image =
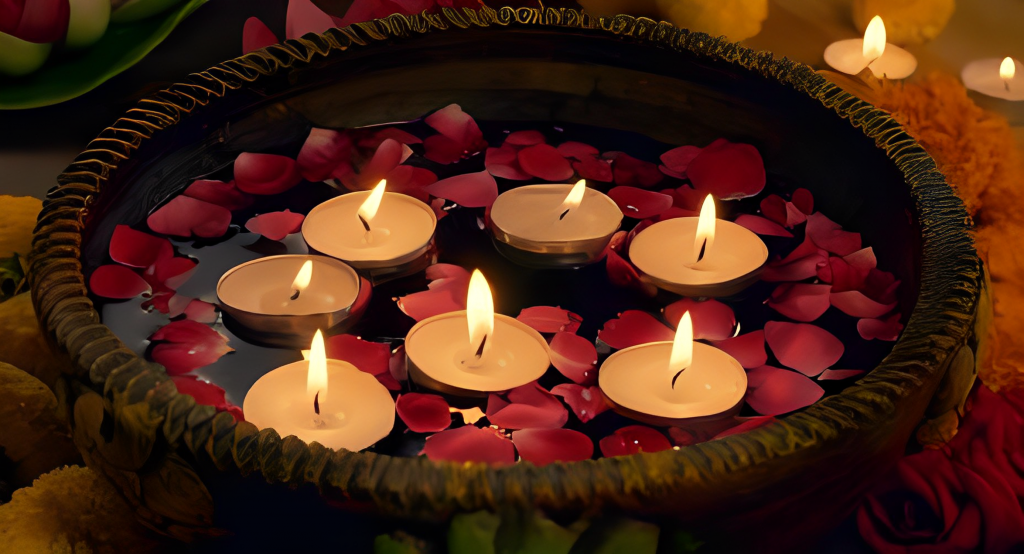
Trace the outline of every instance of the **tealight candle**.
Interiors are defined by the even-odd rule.
[[[646,279],[658,287],[684,296],[697,297],[721,297],[736,294],[755,282],[768,258],[768,249],[756,234],[735,223],[716,219],[713,197],[707,196],[698,217],[675,218],[656,223],[640,232],[633,240],[629,249],[629,257]]]
[[[849,39],[832,43],[824,50],[824,60],[828,65],[841,72],[856,75],[868,67],[876,78],[901,79],[909,76],[916,70],[917,60],[911,53],[897,46],[887,43],[884,24],[880,16],[875,16],[866,28],[863,39]]]
[[[487,393],[505,391],[531,382],[541,377],[550,365],[547,342],[537,331],[514,318],[494,313],[493,302],[487,282],[479,271],[475,269],[470,281],[466,310],[447,313],[422,320],[411,329],[406,337],[405,348],[409,376],[416,383],[440,392],[463,396],[483,396]]]
[[[575,185],[561,184],[532,185],[514,188],[500,195],[490,209],[490,226],[498,251],[518,264],[535,267],[549,267],[580,266],[597,261],[614,234],[620,227],[623,214],[614,201],[599,191],[587,188],[585,180],[580,180]]]
[[[250,341],[277,346],[290,347],[307,343],[318,329],[330,329],[339,333],[351,324],[351,309],[360,292],[360,279],[357,273],[345,263],[325,256],[282,255],[260,258],[237,266],[224,273],[218,282],[216,290],[220,305],[226,316],[225,322],[232,331]]]
[[[382,180],[373,190],[345,194],[320,204],[311,210],[303,222],[302,235],[311,250],[343,260],[376,282],[414,273],[433,263],[435,257],[433,239],[437,221],[436,216],[430,207],[417,199],[407,195],[385,191],[386,182]]]
[[[1009,57],[1000,60],[996,58],[977,60],[968,64],[963,68],[961,76],[964,83],[967,88],[989,96],[1014,101],[1024,101],[1024,64]]]
[[[701,422],[733,415],[739,411],[747,388],[747,374],[739,362],[724,352],[711,346],[693,341],[692,321],[688,311],[681,320],[673,341],[642,344],[614,352],[602,365],[599,372],[599,386],[616,411],[631,418],[657,425],[690,427]]]
[[[395,405],[390,393],[375,377],[358,369],[350,363],[326,358],[324,341],[321,332],[317,330],[310,348],[309,360],[297,362],[280,367],[260,377],[247,393],[243,402],[243,412],[246,420],[259,428],[274,428],[282,437],[293,435],[308,443],[316,442],[328,448],[358,451],[371,446],[389,434],[394,425]]]

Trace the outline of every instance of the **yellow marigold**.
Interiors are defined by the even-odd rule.
[[[871,19],[876,15],[881,16],[885,24],[888,42],[895,44],[908,45],[922,44],[933,39],[944,29],[955,10],[955,0],[853,0],[853,19],[859,30],[863,33]]]
[[[41,200],[30,197],[17,197],[6,195],[0,195],[0,259],[7,258],[16,253],[26,256],[31,252],[32,233],[38,214],[41,209]]]
[[[768,0],[657,0],[657,7],[662,16],[672,22],[677,26],[707,33],[713,36],[725,35],[730,41],[740,41],[757,35],[761,30],[762,24],[768,15]]]
[[[67,356],[53,351],[40,330],[29,293],[25,292],[0,304],[0,362],[8,363],[34,376],[51,387],[63,369],[67,368],[70,364]]]

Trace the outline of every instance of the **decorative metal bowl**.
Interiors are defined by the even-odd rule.
[[[716,536],[726,550],[756,540],[759,550],[786,550],[831,527],[852,510],[861,492],[899,457],[921,419],[959,408],[973,379],[987,307],[982,267],[971,242],[968,214],[927,153],[886,114],[834,86],[806,66],[663,23],[627,16],[598,20],[570,9],[484,9],[408,17],[396,16],[283,43],[221,64],[145,99],[105,131],[68,167],[48,194],[36,231],[30,279],[37,315],[57,346],[71,354],[75,369],[60,383],[61,397],[73,411],[74,437],[90,466],[111,478],[137,506],[141,517],[153,528],[186,540],[266,513],[340,519],[337,505],[393,516],[440,519],[457,512],[533,505],[562,516],[623,512]],[[139,358],[104,325],[87,294],[82,268],[100,264],[116,223],[137,220],[190,179],[226,165],[241,151],[266,148],[302,137],[310,127],[349,127],[409,119],[453,101],[481,119],[570,122],[638,132],[669,144],[705,144],[722,135],[757,144],[769,169],[812,190],[820,208],[846,228],[861,232],[881,261],[903,280],[901,304],[913,310],[903,335],[885,361],[849,388],[764,428],[677,450],[538,467],[525,463],[503,468],[330,450],[239,422],[176,391],[162,367]],[[799,522],[800,533],[782,532]]]

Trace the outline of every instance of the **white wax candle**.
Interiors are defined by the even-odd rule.
[[[509,237],[508,242],[516,238],[539,244],[554,246],[568,242],[610,238],[619,228],[623,216],[621,211],[612,199],[596,190],[585,187],[582,200],[574,207],[562,206],[574,185],[565,184],[543,184],[518,187],[501,194],[491,207],[490,217],[496,228]]]
[[[866,68],[870,69],[876,78],[901,79],[909,76],[916,70],[917,60],[911,53],[897,46],[886,42],[884,26],[880,17],[875,16],[866,30],[864,38],[843,40],[829,44],[824,53],[824,60],[828,65],[841,72],[849,74],[858,74]]]
[[[359,294],[360,282],[358,275],[351,267],[341,261],[323,256],[284,255],[261,258],[236,266],[223,275],[217,284],[217,293],[221,303],[235,309],[255,314],[276,315],[305,315],[329,313],[345,309],[351,306]],[[296,299],[290,299],[296,291],[292,283],[306,261],[312,261],[312,272],[309,283]]]
[[[989,96],[1014,101],[1024,101],[1024,64],[1012,58],[991,58],[970,62],[963,69],[961,75],[964,84],[967,88]]]

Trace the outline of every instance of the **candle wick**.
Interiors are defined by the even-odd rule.
[[[293,301],[299,298],[301,291],[299,290],[295,290],[293,294],[290,296],[290,300],[294,300]]]
[[[1010,79],[1003,79],[1005,91],[1010,92]]]
[[[363,226],[366,232],[369,233],[371,230],[369,223],[361,214],[357,214],[357,216],[359,220]]]
[[[320,414],[319,397],[319,391],[316,392],[314,399],[314,411],[317,416],[321,415]]]
[[[705,238],[702,243],[701,247],[696,260],[698,263],[702,261],[706,254],[707,240],[707,238]]]
[[[488,337],[487,335],[484,335],[483,339],[480,344],[474,355],[475,359],[479,360],[482,356]]]
[[[559,219],[560,221],[564,219],[564,217],[571,211],[571,207],[570,209],[566,209],[564,212],[563,211],[559,217]]]
[[[674,375],[671,384],[671,388],[674,389],[677,381],[680,376],[689,368],[684,368],[682,369]]]

